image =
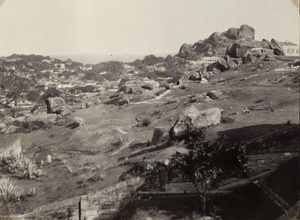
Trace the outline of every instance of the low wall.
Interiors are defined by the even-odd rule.
[[[0,158],[7,157],[8,157],[12,154],[9,153],[12,151],[16,154],[18,154],[22,153],[22,149],[21,138],[17,138],[17,139],[13,141],[10,145],[3,149],[0,149]]]
[[[130,198],[136,189],[143,184],[145,178],[137,177],[116,184],[110,187],[105,188],[93,193],[81,196],[74,197],[69,199],[57,202],[47,205],[39,207],[33,210],[33,212],[18,216],[21,219],[27,220],[30,219],[43,219],[47,220],[57,219],[80,220],[91,220],[96,218],[100,216],[107,216],[109,217],[118,211],[125,199]]]

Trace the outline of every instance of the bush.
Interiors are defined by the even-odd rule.
[[[226,124],[233,123],[235,119],[230,117],[221,117],[221,123]]]
[[[19,202],[23,191],[17,186],[14,183],[14,182],[7,178],[1,178],[0,181],[0,196],[1,200],[5,203],[15,202]]]
[[[143,118],[142,125],[145,126],[149,126],[151,123],[150,119],[146,118],[144,120]]]
[[[13,173],[22,173],[24,178],[31,179],[33,179],[42,175],[44,175],[43,174],[42,170],[38,168],[34,161],[26,157],[22,154],[15,154],[14,151],[10,151],[10,156],[8,157],[1,158],[0,164],[2,169],[8,172]]]
[[[33,131],[42,129],[44,130],[48,129],[52,127],[52,124],[50,123],[46,123],[42,121],[23,122],[22,122],[14,121],[13,124],[14,125],[18,127],[17,132],[24,133],[29,133]]]

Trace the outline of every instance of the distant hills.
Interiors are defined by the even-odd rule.
[[[75,54],[71,55],[52,55],[50,56],[61,60],[66,60],[70,58],[71,60],[79,62],[86,64],[96,64],[102,62],[110,61],[115,60],[113,61],[128,62],[132,62],[137,59],[142,59],[146,56],[144,55],[140,55],[122,54],[116,55],[92,54]],[[168,55],[174,55],[177,53],[168,53],[164,54],[153,54],[153,55],[161,57],[165,57]]]

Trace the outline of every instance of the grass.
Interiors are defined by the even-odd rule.
[[[11,173],[22,173],[24,178],[31,179],[33,179],[40,176],[44,174],[42,170],[36,165],[34,161],[29,158],[28,158],[21,153],[19,154],[15,154],[14,151],[10,151],[10,156],[1,159],[1,163],[0,165],[2,169]]]
[[[11,202],[15,203],[20,201],[21,196],[23,192],[19,187],[15,185],[15,183],[11,180],[7,178],[1,178],[0,181],[0,196],[1,200],[5,203],[11,203]]]

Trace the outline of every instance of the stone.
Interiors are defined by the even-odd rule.
[[[221,71],[219,69],[215,68],[213,68],[212,71],[213,74],[220,74]]]
[[[226,33],[226,37],[230,39],[234,39],[235,40],[239,38],[239,29],[237,28],[229,28],[227,32]]]
[[[271,55],[267,54],[264,59],[266,61],[272,61],[276,60],[275,56],[273,55]]]
[[[254,28],[253,28],[249,26],[244,24],[245,25],[241,25],[239,29],[239,38],[251,39],[254,40],[255,36],[255,32]]]
[[[164,130],[162,128],[158,127],[157,126],[154,130],[153,135],[151,142],[151,145],[156,145],[160,143],[162,139],[164,134]]]
[[[47,113],[49,114],[54,113],[59,114],[65,116],[69,114],[74,111],[72,108],[67,105],[62,97],[49,97],[49,98],[45,100],[45,102],[47,106]]]
[[[141,88],[148,90],[153,90],[153,87],[150,85],[144,84],[146,85],[142,85]]]
[[[195,71],[191,71],[189,74],[189,78],[187,79],[192,80],[194,81],[195,80],[201,80],[201,77],[199,73]]]
[[[220,123],[221,115],[220,109],[218,108],[213,108],[201,111],[200,111],[193,105],[191,105],[191,106],[184,110],[177,120],[172,128],[170,129],[169,134],[170,138],[175,139],[184,139],[184,136],[188,134],[188,132],[196,128],[208,127],[214,125],[216,125]]]
[[[12,125],[10,125],[6,127],[1,130],[2,133],[11,134],[11,133],[15,133],[18,129],[19,127]]]
[[[279,42],[274,39],[271,39],[271,42],[275,45],[276,45],[278,49],[279,49],[282,56],[285,56],[285,54],[286,56],[285,51]]]
[[[216,90],[212,90],[206,94],[206,95],[212,99],[218,99],[222,98],[223,92],[221,90],[217,89]]]
[[[118,105],[121,106],[125,106],[129,104],[130,102],[129,97],[125,96],[123,97],[120,99],[119,98]]]
[[[88,108],[92,106],[92,102],[86,102],[85,105],[86,108]]]
[[[281,56],[285,54],[284,50],[283,49],[276,40],[272,39],[271,41],[266,40],[268,39],[263,39],[263,43],[264,41],[269,47],[269,48],[273,50],[273,54]]]
[[[178,56],[185,59],[192,59],[194,58],[196,54],[193,48],[193,45],[191,44],[185,44],[187,43],[183,44],[180,48]]]
[[[242,60],[243,64],[247,64],[253,62],[253,56],[251,52],[249,51],[243,56]]]
[[[0,123],[0,130],[1,130],[6,127],[6,124],[4,123]]]
[[[227,47],[226,51],[226,55],[228,55],[233,58],[241,58],[246,54],[249,49],[254,48],[260,48],[266,46],[264,42],[260,41],[256,41],[248,39],[238,39],[232,44]]]
[[[117,93],[122,92],[125,94],[132,94],[133,91],[132,88],[129,87],[125,85],[124,85],[120,87],[119,88],[117,92]]]
[[[191,103],[200,102],[205,100],[206,98],[205,94],[197,94],[190,96],[189,101]]]

